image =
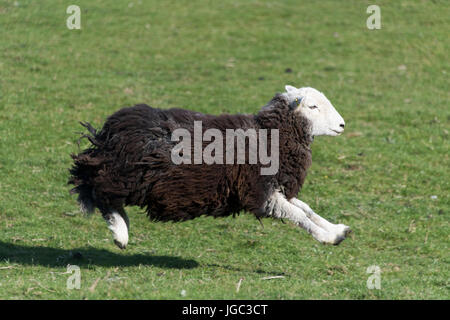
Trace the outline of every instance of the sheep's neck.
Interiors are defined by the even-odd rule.
[[[294,141],[299,144],[304,148],[310,151],[310,146],[314,139],[310,132],[311,125],[308,120],[299,114],[291,111],[274,109],[275,110],[262,111],[255,116],[255,119],[261,129],[278,129],[279,133],[280,141],[288,141],[286,140]]]

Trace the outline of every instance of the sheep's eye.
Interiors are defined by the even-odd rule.
[[[310,109],[317,109],[318,107],[314,105],[315,106],[309,106]]]

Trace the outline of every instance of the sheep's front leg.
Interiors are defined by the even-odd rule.
[[[294,198],[290,200],[292,204],[301,209],[305,212],[309,219],[313,221],[313,222],[327,231],[335,234],[340,237],[346,237],[351,231],[350,227],[343,224],[335,224],[331,223],[317,214],[305,203],[298,199]]]
[[[307,231],[309,233],[317,240],[322,243],[338,245],[345,237],[340,236],[332,232],[330,232],[318,225],[308,218],[307,214],[300,208],[290,202],[281,193],[277,192],[269,199],[267,207],[269,215],[278,218],[285,218],[290,220]]]

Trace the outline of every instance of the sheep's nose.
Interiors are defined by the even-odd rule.
[[[343,128],[345,127],[345,124],[340,124],[340,127]]]

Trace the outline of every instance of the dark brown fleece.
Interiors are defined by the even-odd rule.
[[[179,109],[160,110],[144,105],[138,105],[120,110],[109,117],[99,133],[88,124],[83,124],[91,133],[85,136],[91,141],[92,146],[79,154],[73,156],[74,164],[70,171],[72,175],[68,183],[76,185],[71,191],[79,194],[79,201],[88,212],[97,207],[105,214],[112,210],[122,211],[123,206],[136,205],[146,209],[151,219],[165,221],[180,221],[194,218],[203,215],[218,217],[238,214],[242,210],[249,211],[259,217],[270,215],[265,210],[265,203],[275,190],[279,190],[289,199],[296,196],[302,185],[311,162],[309,127],[308,121],[290,108],[285,98],[278,93],[257,115],[225,115],[215,116]],[[219,129],[226,138],[225,129],[279,129],[279,172],[274,175],[260,175],[261,164],[236,164],[232,165],[220,164],[189,164],[175,165],[171,159],[171,150],[178,142],[171,141],[171,133],[177,128],[185,128],[193,135],[194,121],[202,120],[203,131],[212,128]],[[204,142],[204,147],[211,142]],[[270,151],[270,138],[268,143]]]

